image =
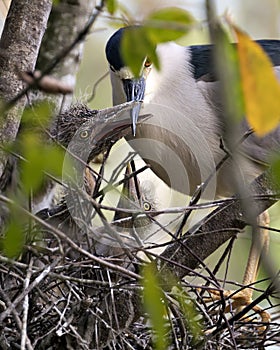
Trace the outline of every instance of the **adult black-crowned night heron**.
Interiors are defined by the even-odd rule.
[[[181,192],[192,194],[197,187],[203,180],[201,175],[203,163],[210,172],[212,166],[218,163],[224,155],[224,151],[220,146],[220,137],[224,135],[224,126],[223,103],[218,92],[218,83],[213,62],[211,45],[205,45],[184,47],[172,42],[158,44],[157,51],[160,64],[160,70],[155,69],[148,57],[143,64],[142,75],[136,79],[124,64],[121,53],[121,40],[126,28],[120,28],[108,41],[106,47],[106,55],[109,63],[114,105],[133,100],[143,100],[142,112],[146,112],[153,104],[153,125],[144,123],[136,129],[136,123],[139,112],[139,108],[134,109],[132,116],[132,125],[136,139],[155,140],[159,143],[153,142],[150,161],[153,171],[167,184],[171,184],[173,188]],[[242,145],[242,150],[245,155],[240,174],[247,183],[251,183],[253,179],[263,171],[268,155],[271,151],[280,149],[280,128],[261,139],[252,134]],[[232,183],[232,168],[229,161],[217,174],[216,196],[232,195],[235,190]],[[171,183],[172,179],[168,178],[168,174],[162,165],[172,164],[174,155],[178,155],[186,171],[189,183],[189,187],[184,187],[180,181]],[[275,72],[280,76],[280,41],[274,40],[259,40],[258,42],[270,57],[275,67]],[[240,138],[249,128],[244,120],[240,126]],[[188,142],[189,138],[200,145],[194,147]],[[162,143],[166,144],[166,148],[160,148]],[[166,154],[167,147],[173,151]],[[140,154],[142,145],[138,142]],[[166,164],[160,163],[163,158]],[[210,163],[209,159],[213,159],[214,163]],[[158,106],[159,112],[155,111]]]
[[[136,127],[137,118],[140,111],[139,107],[132,112],[132,128],[136,138],[130,137],[134,147],[147,162],[151,164],[152,170],[166,183],[180,192],[192,194],[195,190],[206,178],[201,175],[204,167],[208,176],[215,169],[215,165],[223,158],[224,152],[220,146],[220,138],[224,133],[225,126],[224,105],[219,93],[219,83],[216,77],[212,54],[212,45],[207,45],[183,47],[173,42],[159,44],[156,49],[160,64],[160,70],[155,69],[148,57],[143,61],[142,74],[136,79],[125,65],[121,52],[121,41],[126,28],[122,28],[113,34],[106,45],[106,54],[110,69],[114,105],[133,100],[143,100],[142,112],[152,111],[154,124],[148,122]],[[234,164],[230,158],[216,174],[216,186],[213,197],[232,195],[235,191],[232,173],[238,171],[238,177],[244,187],[264,170],[264,166],[271,151],[280,149],[280,127],[273,132],[261,139],[253,134],[249,136],[240,148],[242,152],[241,166]],[[280,41],[274,40],[260,40],[258,42],[269,56],[275,68],[275,72],[280,78]],[[244,278],[244,285],[255,282],[260,254],[254,245],[250,255]],[[240,123],[240,138],[249,128],[245,120]],[[246,288],[245,304],[251,301],[252,292]],[[177,156],[180,160],[182,167],[177,170],[174,160]],[[170,178],[167,167],[175,169],[173,173],[177,180]],[[269,316],[262,314],[264,320],[268,320]],[[188,176],[183,175],[183,169]],[[183,186],[188,180],[188,186]],[[149,152],[145,152],[148,146]],[[267,214],[262,217],[267,218]]]

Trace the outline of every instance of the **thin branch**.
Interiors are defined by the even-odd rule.
[[[141,279],[141,276],[126,269],[120,266],[115,265],[108,262],[103,259],[96,256],[83,249],[70,239],[66,234],[49,224],[45,221],[34,215],[24,208],[20,206],[12,200],[0,194],[0,200],[12,206],[14,206],[22,212],[29,217],[33,219],[38,223],[52,232],[65,242],[66,242],[75,250],[91,259],[97,263],[122,274],[127,277],[131,277],[131,278],[136,280]],[[1,317],[0,320],[1,322]]]
[[[244,212],[243,207],[240,202],[240,199],[235,198],[231,201],[228,201],[221,205],[215,210],[208,215],[198,224],[183,236],[183,241],[194,254],[193,256],[185,253],[181,245],[177,242],[170,244],[161,255],[175,261],[181,265],[194,269],[199,265],[199,261],[195,257],[196,254],[202,261],[215,251],[218,247],[241,231],[247,225],[247,218]],[[273,176],[270,170],[268,170],[253,181],[249,189],[252,194],[251,204],[255,195],[260,196],[264,196],[264,200],[260,199],[254,202],[256,216],[263,212],[277,201],[272,197],[279,194],[279,190],[273,181]],[[180,279],[186,275],[186,270],[172,267],[172,263],[161,267],[164,269],[170,270]]]
[[[23,317],[21,335],[21,350],[25,350],[25,348],[27,341],[27,325],[28,317],[29,303],[29,299],[28,292],[24,298],[23,305]],[[28,288],[30,284],[30,280],[32,273],[33,259],[31,258],[28,268],[26,276],[24,283],[24,289],[26,289]]]

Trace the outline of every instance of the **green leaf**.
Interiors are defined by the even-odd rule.
[[[202,317],[198,312],[195,307],[194,303],[189,296],[178,283],[177,286],[173,288],[171,293],[173,297],[178,303],[180,307],[180,310],[184,316],[185,323],[187,328],[190,332],[192,336],[192,346],[194,346],[200,342],[203,338]]]
[[[108,12],[112,15],[116,12],[117,8],[117,1],[115,0],[106,0],[106,4]]]
[[[194,21],[193,17],[186,11],[182,9],[173,7],[175,8],[167,8],[161,9],[153,13],[148,17],[144,23],[144,26],[148,35],[153,43],[157,44],[161,42],[173,41],[178,39],[186,34],[190,29],[191,25]]]
[[[52,2],[54,6],[56,6],[60,4],[60,0],[53,0]]]
[[[44,102],[39,104],[34,107],[25,109],[21,119],[21,124],[23,128],[23,130],[30,130],[34,131],[35,128],[40,128],[40,129],[48,127],[52,116],[52,109],[51,104],[47,102]]]
[[[54,145],[46,144],[35,134],[29,132],[22,135],[22,154],[26,161],[22,161],[21,165],[22,181],[24,190],[28,194],[32,190],[33,194],[40,190],[44,183],[46,172],[56,177],[62,177],[62,171],[65,154],[62,150]]]
[[[35,194],[39,190],[42,184],[43,180],[43,173],[45,157],[45,153],[38,137],[35,134],[27,133],[22,137],[23,157],[27,160],[22,162],[22,167],[21,165],[22,173],[22,181],[24,190],[28,193],[32,190]]]
[[[156,350],[166,350],[168,346],[167,337],[168,332],[169,328],[167,324],[166,315],[166,303],[163,291],[160,287],[156,269],[154,264],[150,263],[143,268],[143,289],[144,307],[150,318],[151,323],[155,334],[154,344]]]
[[[280,157],[279,153],[273,153],[271,156],[270,162],[269,162],[271,165],[271,172],[273,180],[274,185],[275,183],[276,188],[279,188],[280,184]]]
[[[134,76],[138,77],[141,75],[144,61],[147,56],[151,59],[157,68],[159,66],[158,59],[155,51],[156,45],[151,41],[144,28],[135,26],[130,28],[126,30],[123,36],[121,44],[121,50],[123,58],[125,63],[131,70]]]
[[[45,160],[44,165],[44,171],[56,177],[62,177],[63,161],[64,163],[65,154],[63,150],[53,145],[46,145],[44,149],[44,156]]]
[[[190,28],[190,26],[194,21],[192,16],[187,12],[178,8],[166,8],[153,13],[144,21],[143,26],[134,26],[126,30],[122,38],[121,47],[122,56],[126,65],[130,68],[134,76],[138,77],[141,75],[145,58],[148,57],[153,63],[156,68],[160,70],[160,65],[156,50],[157,44],[178,39],[187,33]]]
[[[238,56],[236,47],[230,41],[227,34],[221,25],[217,23],[215,27],[215,54],[217,71],[218,77],[221,82],[221,86],[222,100],[224,101],[226,108],[225,116],[229,118],[229,126],[232,123],[239,123],[244,117],[245,110],[242,87],[241,84],[241,78],[239,68]]]
[[[18,257],[21,253],[23,248],[24,242],[24,233],[18,219],[12,217],[10,224],[9,224],[3,240],[3,251],[5,255],[9,258],[13,259]]]
[[[49,127],[52,115],[52,108],[51,104],[47,102],[43,102],[34,107],[25,109],[23,114],[21,123],[22,127],[17,141],[14,147],[14,151],[21,154],[26,161],[21,161],[21,172],[23,188],[28,195],[32,189],[33,194],[40,190],[44,183],[46,172],[54,176],[61,176],[62,170],[62,166],[64,159],[64,151],[57,147],[47,141],[48,137],[44,130]]]

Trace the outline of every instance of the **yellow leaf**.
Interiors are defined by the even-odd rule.
[[[244,97],[246,114],[248,122],[258,135],[261,136],[273,130],[278,124],[280,120],[280,85],[273,70],[273,66],[269,58],[260,46],[249,38],[245,33],[234,27],[238,40],[237,48],[239,60],[241,77],[242,83],[241,81]]]

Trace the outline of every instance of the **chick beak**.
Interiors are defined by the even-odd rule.
[[[132,176],[132,168],[130,163],[128,163],[126,168],[125,175],[125,179],[122,190],[120,199],[117,206],[118,208],[129,209],[133,209],[135,210],[141,207],[141,197],[138,178],[136,176]],[[128,213],[120,212],[115,213],[114,221],[127,218],[130,219],[123,223],[123,225],[131,225],[131,220],[132,215]]]
[[[137,79],[123,79],[123,87],[127,98],[127,102],[132,101],[143,101],[145,93],[145,78],[141,77]],[[136,134],[136,126],[140,111],[142,105],[138,104],[132,108],[131,113],[132,132],[134,137]]]

